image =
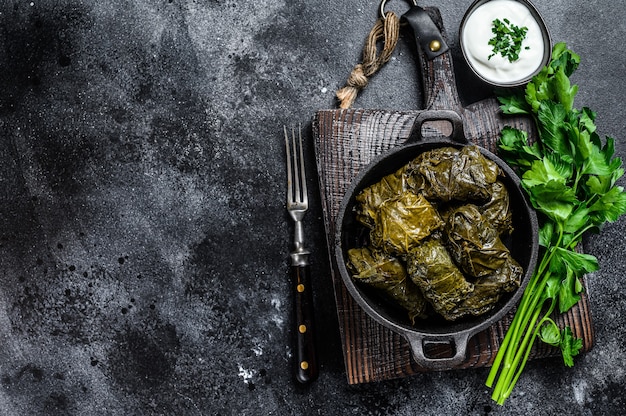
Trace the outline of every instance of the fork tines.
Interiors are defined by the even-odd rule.
[[[286,125],[284,127],[286,150],[288,187],[287,194],[287,205],[288,209],[295,209],[306,210],[308,206],[308,201],[302,140],[301,129],[300,125],[298,129],[298,137],[296,141],[295,129],[293,126],[290,139]]]

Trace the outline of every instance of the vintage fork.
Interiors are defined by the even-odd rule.
[[[301,126],[299,127],[297,141],[294,127],[291,132],[291,139],[285,125],[284,129],[286,152],[287,182],[287,209],[294,222],[294,249],[290,255],[290,271],[294,293],[295,320],[296,378],[300,383],[308,383],[315,380],[318,375],[318,369],[315,345],[315,340],[313,308],[313,300],[311,291],[310,276],[309,252],[305,245],[303,224],[302,220],[308,208],[308,200],[302,142]]]

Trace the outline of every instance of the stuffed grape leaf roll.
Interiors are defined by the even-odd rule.
[[[454,320],[456,317],[454,313],[458,306],[474,289],[474,285],[466,280],[464,276],[454,263],[447,250],[439,239],[429,238],[419,245],[415,247],[406,255],[407,271],[412,281],[417,285],[428,302],[433,306],[434,310],[447,320]]]
[[[414,324],[416,318],[426,318],[427,303],[417,286],[409,279],[404,265],[395,257],[367,247],[349,249],[348,253],[349,261],[348,266],[354,281],[377,289],[383,295],[402,308],[407,311],[410,320]]]
[[[523,273],[523,269],[513,258],[509,258],[501,267],[493,273],[479,278],[474,284],[474,291],[455,308],[448,314],[456,319],[458,319],[466,315],[479,316],[493,309],[504,293],[511,292],[519,287]]]
[[[508,191],[505,186],[501,181],[497,181],[491,185],[491,199],[486,203],[479,207],[484,218],[497,230],[500,235],[509,234],[513,231],[512,218],[512,213],[510,207],[510,200]]]
[[[410,191],[406,191],[398,197],[385,201],[379,206],[375,220],[375,225],[370,234],[371,243],[375,246],[384,250],[391,254],[405,254],[415,245],[443,226],[443,222],[435,208],[423,195],[417,195]]]
[[[407,164],[406,171],[407,185],[411,187],[417,192],[421,192],[428,200],[445,202],[454,201],[486,201],[491,198],[490,187],[501,173],[496,163],[484,157],[477,146],[464,146],[460,150],[452,147],[444,147],[431,150],[423,153]]]
[[[466,274],[472,277],[480,277],[493,273],[501,267],[510,256],[510,252],[501,240],[497,231],[482,215],[476,205],[467,204],[454,209],[448,217],[445,227],[446,243],[454,260]]]
[[[384,202],[397,197],[401,195],[407,188],[404,174],[406,165],[397,171],[385,176],[379,181],[362,190],[355,198],[357,202],[356,219],[363,224],[371,228],[373,228],[378,209]]]

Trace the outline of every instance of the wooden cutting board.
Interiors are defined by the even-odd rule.
[[[342,200],[352,180],[378,155],[404,142],[408,137],[415,119],[421,110],[409,111],[392,111],[369,109],[347,109],[343,110],[321,110],[316,113],[312,125],[324,220],[331,264],[331,270],[348,382],[352,384],[387,380],[427,371],[413,361],[407,340],[370,318],[349,294],[334,264],[334,248],[335,220]],[[463,118],[465,135],[474,143],[497,153],[496,145],[501,129],[506,125],[527,130],[532,140],[537,134],[532,120],[524,117],[503,116],[494,97],[463,107],[458,95],[450,51],[430,60],[420,51],[424,100],[427,110],[448,109],[457,111]],[[490,366],[513,316],[512,311],[500,321],[470,339],[465,362],[450,370]],[[586,289],[579,303],[566,314],[554,318],[559,325],[570,325],[575,336],[583,340],[582,352],[588,351],[593,347],[594,335]],[[560,351],[538,341],[533,348],[531,359],[546,357],[560,357]],[[435,7],[426,9],[445,37],[440,13]],[[428,128],[446,130],[445,126],[432,125]],[[448,352],[433,350],[430,355],[445,354]]]

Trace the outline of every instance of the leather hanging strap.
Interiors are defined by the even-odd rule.
[[[440,31],[428,13],[422,7],[413,7],[402,15],[402,21],[407,23],[412,29],[417,43],[427,58],[431,60],[446,52],[449,48]]]

